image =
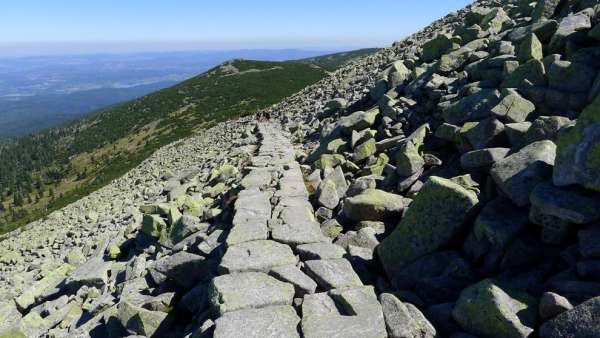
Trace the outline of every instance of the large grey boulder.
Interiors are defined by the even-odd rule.
[[[557,145],[556,165],[553,172],[553,181],[556,186],[564,186],[574,184],[578,184],[592,190],[600,191],[600,96],[580,114],[575,126],[567,129],[558,136]]]
[[[392,280],[405,266],[418,258],[435,251],[450,243],[464,229],[465,221],[470,211],[479,201],[476,193],[448,179],[432,176],[423,186],[396,228],[377,248],[377,253],[388,276]]]
[[[526,338],[534,331],[537,308],[535,300],[526,293],[518,292],[501,287],[493,279],[486,279],[463,290],[452,313],[452,317],[464,330],[477,336],[495,338]]]
[[[556,152],[556,145],[551,141],[545,140],[533,143],[523,148],[518,152],[511,155],[495,163],[490,172],[491,176],[502,192],[506,194],[517,206],[524,206],[529,204],[529,196],[531,192],[537,184],[542,182],[550,177],[554,163]]]
[[[510,148],[485,148],[487,149],[474,150],[466,153],[462,155],[460,159],[462,169],[472,169],[490,166],[502,159],[506,157],[510,150]]]
[[[584,63],[564,61],[560,60],[561,61],[555,61],[550,67],[547,74],[550,88],[565,92],[574,93],[582,92],[587,94],[593,83],[595,75],[594,69]]]
[[[475,121],[483,119],[491,115],[491,109],[497,105],[500,101],[500,91],[489,89],[483,89],[477,93],[470,95],[450,104],[450,105],[442,108],[442,116],[447,123],[455,125],[470,121]]]
[[[100,257],[96,257],[89,260],[71,273],[65,281],[65,284],[68,289],[74,292],[78,290],[81,286],[95,287],[102,290],[108,283],[108,271],[111,266],[111,262],[106,262]]]
[[[441,56],[452,47],[453,43],[452,40],[452,36],[448,34],[439,34],[434,38],[423,45],[423,50],[421,58],[425,62],[431,62],[437,59]]]
[[[210,270],[210,266],[206,261],[205,257],[183,251],[170,255],[158,260],[155,265],[155,270],[174,280],[178,284],[187,289],[190,289],[200,281],[209,277]]]
[[[151,311],[132,304],[126,301],[123,301],[118,305],[116,318],[122,326],[130,332],[150,337],[154,336],[161,327],[167,316],[167,313],[156,311]]]
[[[535,111],[536,107],[533,103],[525,99],[515,92],[511,92],[504,96],[497,106],[493,107],[492,110],[493,113],[500,118],[505,118],[509,122],[521,122],[525,121],[529,114]]]
[[[369,127],[372,126],[379,115],[379,111],[378,108],[367,111],[357,111],[349,115],[341,117],[334,125],[331,134],[325,136],[329,137],[340,134],[350,135],[352,131],[360,131]]]
[[[357,222],[367,220],[376,221],[391,217],[400,215],[404,207],[404,199],[402,196],[375,189],[367,189],[358,195],[345,200],[343,210],[344,215],[350,219]]]
[[[591,24],[590,17],[584,13],[576,13],[578,14],[570,15],[565,17],[560,21],[559,26],[557,30],[553,36],[548,47],[551,52],[558,53],[562,52],[568,38],[573,34],[579,31],[582,31],[591,28]]]
[[[595,297],[584,302],[570,310],[564,312],[542,325],[539,333],[541,338],[586,337],[598,337],[600,330],[600,297]]]
[[[530,199],[532,205],[545,214],[550,215],[571,223],[580,224],[590,223],[600,219],[599,196],[586,194],[575,189],[564,189],[558,188],[548,183],[542,183],[537,185],[531,194]]]
[[[525,228],[529,224],[528,214],[526,210],[518,208],[505,198],[499,197],[487,203],[478,216],[475,222],[473,232],[475,236],[478,240],[485,240],[495,248],[500,249],[505,249]]]

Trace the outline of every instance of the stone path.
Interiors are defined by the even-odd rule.
[[[218,268],[220,275],[213,279],[210,286],[211,303],[220,316],[215,322],[214,338],[237,337],[362,337],[387,337],[383,313],[372,286],[365,286],[344,256],[346,251],[324,236],[316,219],[303,178],[299,163],[295,161],[295,153],[287,135],[282,132],[277,124],[259,124],[259,132],[262,142],[257,155],[252,158],[250,170],[242,181],[243,190],[238,195],[232,227],[226,240],[227,248]]]

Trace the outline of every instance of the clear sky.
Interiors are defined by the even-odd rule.
[[[17,0],[3,1],[0,7],[0,54],[31,54],[83,52],[212,49],[271,48],[293,48],[334,49],[379,46],[386,46],[407,35],[418,30],[432,21],[469,4],[471,0],[232,0],[228,1],[184,0]]]

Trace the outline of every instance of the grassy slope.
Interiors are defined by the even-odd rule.
[[[378,48],[367,48],[357,50],[326,55],[309,58],[298,60],[300,62],[312,64],[316,65],[329,71],[333,71],[339,68],[348,62],[356,58],[362,57],[368,55],[373,54],[379,50]]]
[[[206,73],[171,87],[101,112],[63,128],[51,130],[17,140],[15,148],[32,149],[27,155],[27,160],[36,159],[29,174],[32,181],[43,180],[43,191],[27,194],[24,207],[11,206],[13,198],[10,193],[2,195],[5,208],[13,207],[13,213],[6,212],[0,218],[0,232],[7,232],[73,202],[108,183],[137,165],[161,146],[190,135],[194,131],[221,121],[246,114],[275,103],[326,76],[326,71],[311,64],[295,62],[269,62],[237,60],[231,64],[240,72],[236,74],[226,74],[218,67]],[[3,156],[19,165],[20,154],[11,157],[0,151],[0,161]],[[59,172],[59,178],[49,179],[47,173],[48,166]],[[39,200],[32,198],[32,203],[27,203],[27,197],[36,195]],[[26,179],[18,176],[16,181]],[[50,196],[50,188],[54,196]]]

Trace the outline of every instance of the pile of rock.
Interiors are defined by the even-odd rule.
[[[481,1],[437,21],[420,32],[373,55],[353,62],[272,108],[285,133],[275,124],[254,125],[249,118],[223,123],[180,144],[165,147],[138,168],[106,188],[0,242],[0,326],[0,337],[40,336],[61,337],[212,337],[595,337],[600,335],[600,66],[600,8],[596,0]]]
[[[51,215],[48,220],[41,220],[11,234],[0,245],[2,251],[0,313],[0,337],[47,337],[126,336],[128,330],[149,336],[159,328],[161,322],[169,323],[174,301],[182,298],[182,290],[192,290],[199,282],[209,280],[216,266],[213,256],[219,256],[218,249],[224,238],[223,229],[229,217],[230,196],[241,180],[241,171],[257,146],[250,118],[220,125],[185,142],[171,145],[160,150],[136,169],[97,192]],[[191,296],[178,307],[185,316],[189,316],[199,304]]]
[[[378,293],[390,292],[421,309],[441,336],[526,337],[533,333],[544,337],[600,335],[600,253],[596,250],[600,232],[600,76],[597,56],[600,51],[600,6],[594,1],[539,1],[535,3],[516,1],[478,2],[469,9],[460,23],[449,25],[426,43],[408,45],[382,70],[366,95],[353,101],[343,94],[323,105],[322,112],[291,111],[281,119],[307,145],[306,174],[323,232],[343,247],[359,247],[348,252],[362,280],[375,282]]]

